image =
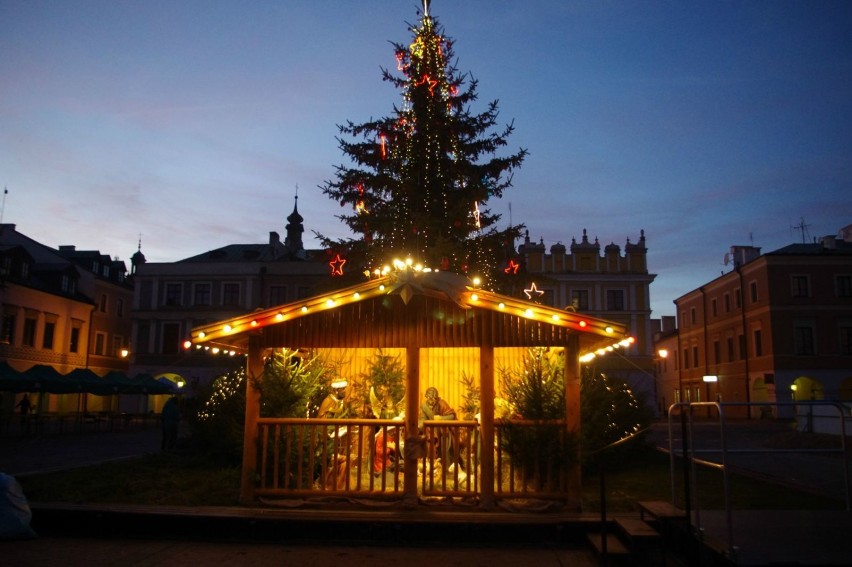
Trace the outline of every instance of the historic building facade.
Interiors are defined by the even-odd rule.
[[[186,349],[184,343],[193,327],[251,312],[257,309],[283,304],[313,295],[320,286],[331,284],[329,260],[324,250],[305,250],[302,240],[303,219],[295,205],[293,212],[287,217],[286,238],[282,242],[277,232],[270,232],[268,242],[253,244],[232,244],[175,262],[163,263],[147,263],[140,250],[132,259],[132,272],[134,277],[132,371],[160,377],[164,376],[179,384],[206,384],[230,368],[245,364],[238,356],[229,361],[230,351],[211,345],[205,350]]]
[[[591,243],[584,228],[581,242],[573,238],[569,248],[560,243],[552,245],[548,253],[543,242],[531,242],[528,234],[518,250],[524,270],[518,274],[523,280],[523,291],[529,299],[545,304],[615,321],[625,325],[630,335],[636,338],[636,342],[623,353],[616,352],[604,357],[597,358],[591,363],[596,371],[617,375],[631,385],[637,395],[641,394],[652,407],[657,407],[650,300],[650,286],[656,276],[648,272],[646,240],[642,230],[637,243],[626,242],[623,253],[619,245],[612,243],[603,247],[603,255],[597,238]]]
[[[6,361],[12,370],[23,372],[37,365],[50,366],[63,375],[77,369],[88,369],[101,376],[113,371],[123,372],[127,371],[127,361],[121,352],[129,343],[131,328],[130,306],[133,298],[133,288],[127,277],[125,263],[97,251],[79,251],[73,246],[48,247],[17,231],[15,224],[1,224],[0,229],[0,307],[2,314],[0,325],[0,360]],[[81,408],[108,410],[114,401],[107,397],[90,397],[88,406],[72,395],[46,395],[40,395],[37,401],[39,411],[71,411]]]
[[[793,244],[762,255],[759,248],[735,245],[731,250],[733,270],[676,299],[678,332],[661,338],[660,346],[669,346],[670,353],[660,379],[667,396],[674,401],[706,401],[718,398],[728,402],[793,402],[797,400],[852,400],[852,227],[848,227],[835,236],[828,236],[815,243]],[[742,414],[756,416],[757,410],[742,408]],[[781,407],[778,411],[789,414],[792,410]],[[762,412],[777,411],[767,406]]]

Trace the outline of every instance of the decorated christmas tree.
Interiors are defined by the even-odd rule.
[[[523,148],[507,156],[499,155],[513,131],[513,125],[498,126],[498,101],[493,101],[479,114],[470,110],[477,97],[477,81],[467,74],[460,74],[454,64],[453,44],[435,18],[430,15],[427,0],[409,45],[393,44],[396,66],[382,71],[382,77],[400,90],[403,97],[390,116],[359,124],[350,121],[340,127],[339,147],[350,159],[352,165],[338,165],[335,179],[324,184],[323,192],[349,210],[338,216],[358,237],[343,241],[324,240],[326,245],[350,261],[356,272],[375,269],[395,258],[411,258],[427,267],[478,276],[493,289],[512,251],[522,226],[497,227],[501,216],[488,209],[488,200],[500,198],[511,185],[513,170],[521,165],[527,153]]]

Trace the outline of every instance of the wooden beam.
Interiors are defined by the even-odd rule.
[[[581,433],[581,368],[579,360],[580,353],[579,336],[575,334],[569,337],[565,351],[565,372],[564,376],[565,384],[566,422],[566,435],[574,435],[579,440]],[[581,495],[581,448],[578,441],[574,463],[567,472],[567,506],[574,506],[579,513],[580,509]]]
[[[419,453],[418,448],[422,441],[418,428],[418,423],[420,415],[420,399],[419,395],[420,381],[420,349],[416,344],[410,343],[406,350],[406,408],[405,425],[406,431],[404,465],[404,492],[403,501],[406,506],[414,507],[418,504],[417,487],[417,469]]]
[[[488,345],[480,347],[479,351],[480,375],[480,408],[481,456],[480,469],[481,473],[480,486],[481,507],[485,509],[493,509],[495,505],[494,488],[494,437],[495,393],[494,358],[494,350],[492,346]]]
[[[254,488],[253,473],[257,467],[257,450],[258,428],[257,421],[260,415],[260,392],[252,384],[252,378],[259,378],[263,371],[263,360],[262,337],[258,335],[252,335],[249,339],[249,351],[246,364],[246,403],[242,468],[241,475],[240,503],[246,505],[252,504],[254,499]]]

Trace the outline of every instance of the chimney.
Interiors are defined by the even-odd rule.
[[[833,235],[827,235],[822,237],[821,242],[824,249],[829,250],[835,250],[837,246],[837,238]]]
[[[748,246],[732,246],[730,250],[730,255],[735,267],[739,267],[758,258],[760,255],[760,247]]]

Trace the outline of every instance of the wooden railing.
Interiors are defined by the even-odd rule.
[[[410,446],[406,447],[406,432],[403,422],[389,420],[348,419],[261,418],[258,422],[258,443],[255,496],[315,497],[319,495],[338,496],[367,496],[383,498],[401,498],[405,491],[403,459],[417,459],[417,494],[424,497],[477,497],[481,492],[482,439],[479,422],[473,421],[424,421],[416,437],[409,440]],[[552,439],[562,439],[566,433],[563,421],[540,422],[512,420],[495,423],[494,468],[494,495],[503,498],[564,498],[567,485],[564,455],[547,455],[547,448],[553,446]],[[521,429],[527,433],[520,439],[533,439],[535,434],[546,435],[551,442],[529,444],[522,459],[512,459],[504,444]]]

